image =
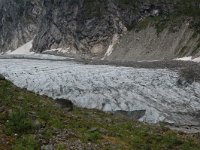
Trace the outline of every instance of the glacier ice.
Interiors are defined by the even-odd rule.
[[[106,111],[125,110],[129,111],[140,110],[146,110],[146,115],[139,120],[152,123],[156,123],[160,121],[164,121],[172,123],[199,125],[199,122],[195,120],[194,116],[190,114],[200,111],[200,84],[196,82],[188,86],[177,86],[177,81],[180,75],[175,71],[164,69],[149,69],[125,67],[120,67],[101,65],[86,65],[72,61],[35,60],[27,59],[0,59],[0,74],[4,75],[9,80],[19,87],[26,88],[31,91],[54,98],[65,98],[70,100],[79,107],[100,109]]]

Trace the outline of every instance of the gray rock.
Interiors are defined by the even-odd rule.
[[[73,107],[74,107],[73,103],[69,100],[65,99],[56,99],[55,102],[56,102],[56,106],[60,108],[61,109],[65,109],[66,110],[67,109],[69,111],[73,111]]]
[[[98,128],[94,127],[90,129],[89,132],[94,132],[98,130]]]
[[[37,120],[34,120],[32,124],[34,125],[32,126],[36,129],[39,129],[45,126],[46,123],[44,121],[36,119]]]
[[[5,80],[5,77],[4,76],[0,74],[0,80]]]
[[[49,145],[43,145],[41,148],[41,150],[54,150],[54,146],[51,144]]]

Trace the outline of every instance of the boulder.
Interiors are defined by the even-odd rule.
[[[64,109],[68,111],[73,111],[73,107],[74,107],[73,103],[69,100],[65,99],[56,99],[55,102],[56,102],[56,106],[61,109]]]
[[[4,76],[0,74],[0,80],[5,80],[5,77]]]

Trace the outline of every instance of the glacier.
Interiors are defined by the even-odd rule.
[[[141,110],[146,110],[145,115],[139,120],[150,123],[167,122],[172,124],[200,126],[200,121],[193,115],[197,112],[200,112],[200,83],[195,82],[187,86],[177,86],[177,80],[179,79],[179,75],[178,71],[167,69],[150,69],[103,65],[88,65],[76,62],[72,60],[62,60],[47,59],[49,60],[27,59],[23,58],[19,59],[7,57],[6,59],[0,58],[0,73],[17,86],[23,88],[24,88],[42,95],[46,95],[54,99],[59,98],[63,98],[71,100],[76,105],[80,107],[87,108],[97,109],[105,111],[109,111],[124,110],[128,111]]]

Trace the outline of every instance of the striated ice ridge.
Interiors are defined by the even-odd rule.
[[[160,121],[166,121],[171,123],[199,125],[199,123],[191,114],[200,111],[200,84],[196,83],[186,86],[178,86],[177,81],[179,77],[178,73],[167,69],[139,69],[128,67],[119,67],[100,65],[86,65],[68,61],[33,60],[13,59],[0,59],[0,74],[4,75],[9,80],[18,86],[43,95],[47,95],[53,98],[66,98],[70,100],[78,106],[89,108],[94,108],[106,111],[125,110],[129,111],[140,110],[146,110],[145,116],[144,116],[139,120],[144,122],[156,123]]]

